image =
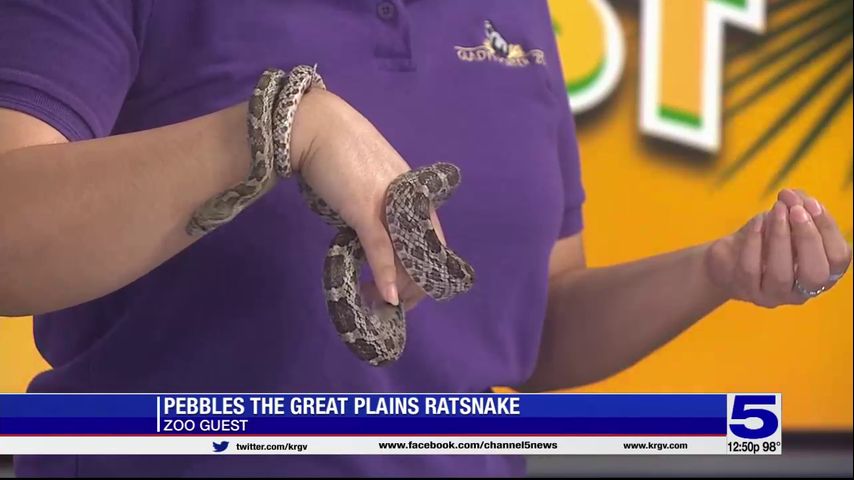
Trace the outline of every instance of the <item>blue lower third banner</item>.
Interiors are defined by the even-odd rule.
[[[473,454],[781,454],[781,430],[782,408],[780,394],[552,394],[0,394],[0,454]]]

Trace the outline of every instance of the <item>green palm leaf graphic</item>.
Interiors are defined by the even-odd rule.
[[[731,88],[791,55],[792,53],[810,45],[817,40],[831,36],[835,39],[844,38],[852,32],[852,26],[851,9],[847,9],[844,16],[832,19],[817,26],[813,29],[777,48],[763,57],[748,70],[725,81],[724,88]]]
[[[796,167],[799,162],[803,159],[804,155],[820,136],[828,127],[835,116],[839,114],[843,107],[851,100],[854,86],[854,81],[849,80],[843,89],[835,98],[819,119],[813,126],[792,154],[783,165],[768,185],[764,194],[770,194],[779,186],[790,171]]]
[[[745,108],[768,94],[775,88],[783,83],[799,71],[803,70],[812,63],[822,58],[820,53],[831,48],[840,43],[852,34],[844,31],[835,36],[807,51],[787,68],[780,72],[757,88],[749,95],[736,104],[726,109],[724,114],[725,118],[736,116]],[[848,56],[852,50],[848,50]]]
[[[813,0],[771,0],[767,9],[769,15],[776,12],[784,9],[794,4],[804,4]]]
[[[738,157],[734,163],[724,170],[718,182],[723,184],[743,168],[789,123],[813,100],[817,97],[817,94],[829,84],[840,74],[850,66],[852,61],[852,54],[850,50],[847,55],[826,70],[823,75],[808,88],[803,95],[796,100],[747,150]]]
[[[792,122],[839,80],[849,78],[841,90],[835,90],[831,100],[770,179],[762,195],[770,195],[807,156],[811,148],[843,113],[843,108],[851,102],[853,88],[851,71],[854,49],[851,43],[854,36],[854,23],[851,0],[769,0],[767,11],[769,29],[766,33],[736,44],[726,49],[726,62],[750,54],[753,63],[745,70],[725,77],[724,88],[725,92],[773,68],[773,73],[736,102],[724,110],[723,120],[731,119],[743,113],[747,108],[763,99],[770,99],[776,89],[797,78],[817,61],[826,61],[829,65],[803,89],[803,93],[792,101],[719,175],[717,185],[723,185],[733,178],[762,153],[765,148]],[[851,187],[854,174],[854,156],[852,166],[843,182],[843,188]],[[802,12],[792,16],[788,8],[803,8]]]
[[[752,41],[746,42],[739,44],[731,44],[726,52],[726,56],[727,60],[733,60],[760,47],[768,42],[772,41],[794,29],[803,25],[829,12],[834,18],[838,16],[833,10],[846,5],[850,6],[847,2],[836,0],[825,0],[816,3],[814,7],[808,11],[794,18],[783,24],[769,30],[760,36],[753,37]]]

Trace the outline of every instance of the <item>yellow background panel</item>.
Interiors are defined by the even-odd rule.
[[[724,121],[722,150],[710,156],[641,136],[637,124],[639,51],[637,36],[627,36],[626,66],[619,87],[604,105],[577,118],[584,181],[587,191],[585,238],[590,265],[609,265],[708,241],[737,229],[754,214],[772,206],[774,194],[763,194],[769,181],[850,78],[850,70],[813,95],[813,100],[751,163],[728,182],[718,186],[719,174],[759,137],[799,96],[809,91],[818,76],[835,60],[822,59],[798,73],[735,117]],[[605,381],[580,389],[587,392],[782,392],[784,397],[784,427],[800,429],[851,429],[852,421],[852,282],[850,274],[830,292],[804,306],[767,310],[736,302],[724,306],[637,365]],[[817,196],[835,216],[850,240],[852,205],[850,178],[852,138],[851,104],[849,100],[782,185],[802,188]],[[637,31],[638,8],[625,2],[614,2],[625,31]],[[767,50],[762,47],[742,58],[749,64]],[[769,19],[769,30],[784,21],[776,16]],[[850,41],[830,53],[850,47]],[[725,104],[733,102],[726,91]],[[732,27],[727,27],[728,35],[732,41]]]
[[[565,79],[569,83],[578,83],[596,74],[603,64],[605,57],[605,34],[603,26],[592,3],[585,1],[551,1],[549,5],[555,19],[561,16],[562,20],[556,23],[558,47],[561,51],[572,52],[571,56],[563,56],[562,61],[562,67]],[[571,46],[585,43],[586,47],[582,49],[575,49]],[[573,19],[568,22],[562,19]]]
[[[662,0],[662,45],[661,58],[662,66],[660,78],[660,105],[699,117],[702,110],[701,82],[703,63],[702,40],[704,33],[703,21],[704,4],[706,0]]]

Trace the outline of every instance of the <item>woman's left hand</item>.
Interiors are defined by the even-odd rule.
[[[782,305],[800,304],[834,285],[845,273],[851,261],[851,249],[828,211],[815,199],[802,192],[786,189],[780,192],[772,209],[756,216],[737,232],[711,243],[706,253],[706,266],[711,280],[731,298],[747,301],[761,306],[771,308]]]

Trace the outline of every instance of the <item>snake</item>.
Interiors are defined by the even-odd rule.
[[[384,219],[396,258],[411,280],[429,297],[438,301],[446,301],[471,289],[476,278],[473,267],[440,240],[430,214],[449,198],[461,183],[461,169],[452,163],[440,162],[403,173],[391,181],[385,193]],[[311,88],[326,88],[315,67],[300,65],[287,72],[273,68],[264,71],[252,92],[248,105],[247,123],[250,152],[250,172],[246,179],[211,198],[195,211],[186,227],[187,234],[194,236],[203,235],[230,221],[265,193],[276,176],[286,178],[295,175],[290,160],[290,138],[296,109],[302,96]],[[402,301],[397,305],[374,305],[363,296],[359,276],[367,257],[356,232],[339,215],[300,175],[296,175],[300,193],[310,210],[337,229],[330,243],[323,263],[322,286],[328,314],[338,336],[359,359],[373,366],[386,365],[399,359],[406,346],[406,307]]]

